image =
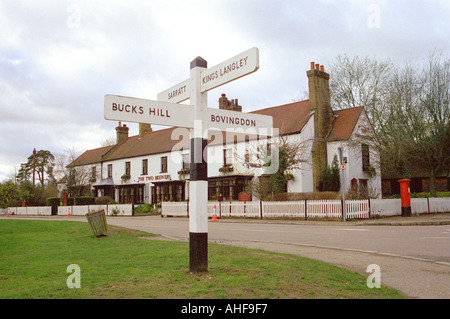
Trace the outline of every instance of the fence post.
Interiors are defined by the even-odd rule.
[[[369,220],[371,217],[371,201],[369,197],[368,199],[369,213]]]
[[[187,207],[187,216],[189,219],[189,205],[190,207],[189,202],[189,198],[186,203]]]
[[[427,197],[427,206],[428,214],[430,214],[430,204],[429,197]]]
[[[307,204],[307,200],[305,198],[304,202],[305,206],[305,220],[307,220],[307,213],[308,211],[307,206],[308,208]]]
[[[263,219],[263,211],[262,206],[262,202],[260,199],[259,203],[260,215],[260,219]]]

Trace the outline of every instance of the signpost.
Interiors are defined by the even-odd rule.
[[[343,148],[339,146],[338,151],[339,156],[341,173],[343,185],[343,192],[342,190],[343,196],[342,203],[343,219],[344,223],[346,220],[346,204],[345,200],[346,182],[345,184],[346,176],[345,178],[346,164],[347,164],[345,158],[344,160],[343,152]]]
[[[207,159],[205,150],[207,143],[204,132],[209,129],[214,129],[223,131],[236,130],[261,135],[272,136],[273,121],[271,116],[207,108],[207,91],[257,71],[259,67],[259,52],[257,48],[252,48],[211,68],[207,69],[207,61],[198,56],[190,65],[190,78],[161,92],[157,96],[157,101],[110,95],[105,95],[105,119],[110,120],[136,122],[189,128],[191,133],[190,193],[189,210],[189,269],[191,273],[207,272],[207,251],[208,229],[207,204],[208,185],[207,178]],[[190,99],[190,105],[176,104]]]

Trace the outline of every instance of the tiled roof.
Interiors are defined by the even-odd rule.
[[[188,135],[181,138],[176,134],[174,134],[174,140],[172,140],[172,132],[176,133],[176,128],[168,128],[164,129],[158,130],[145,133],[142,137],[138,135],[130,137],[102,157],[104,161],[124,158],[128,158],[140,156],[170,152],[174,147],[179,146],[188,149],[190,141]],[[185,130],[179,130],[182,132],[189,132]]]
[[[286,135],[300,132],[304,126],[308,121],[313,114],[310,110],[310,105],[309,100],[306,100],[273,107],[259,110],[251,112],[250,113],[265,115],[269,115],[273,117],[273,127],[280,129],[280,134],[284,134]]]
[[[363,107],[356,107],[352,108],[333,111],[334,115],[335,115],[335,119],[333,123],[333,128],[327,140],[330,142],[335,141],[347,140],[351,137],[352,133],[363,110]]]
[[[130,137],[123,142],[117,145],[90,150],[84,153],[69,166],[75,166],[84,165],[102,161],[105,161],[170,152],[176,147],[179,148],[189,149],[190,145],[189,134],[184,134],[183,138],[180,138],[178,132],[189,132],[185,130],[174,131],[178,128],[168,128],[145,133],[142,137],[138,135]],[[274,127],[279,129],[281,134],[287,135],[297,133],[301,131],[313,114],[310,110],[310,105],[309,100],[305,100],[279,106],[262,109],[250,112],[251,113],[265,115],[271,115],[273,118]],[[350,138],[352,132],[360,115],[362,108],[354,108],[350,109],[335,111],[336,118],[334,122],[333,129],[330,137],[330,141],[344,140]]]
[[[69,163],[68,167],[73,167],[82,165],[86,165],[101,162],[102,158],[103,155],[114,147],[116,145],[111,145],[113,146],[108,146],[94,149],[86,151],[82,154],[70,164]]]

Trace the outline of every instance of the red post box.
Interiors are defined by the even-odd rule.
[[[66,191],[64,191],[63,194],[63,206],[67,206],[67,203],[68,195]]]
[[[402,179],[397,181],[400,183],[401,207],[401,216],[403,217],[407,217],[411,216],[411,210],[410,189],[410,180],[408,179]]]

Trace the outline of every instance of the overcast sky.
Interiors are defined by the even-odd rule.
[[[79,151],[99,147],[107,139],[115,139],[115,122],[105,120],[103,112],[104,94],[111,94],[156,99],[158,93],[188,78],[190,62],[198,56],[206,59],[210,68],[252,47],[260,48],[260,68],[257,72],[208,92],[208,107],[218,107],[218,99],[223,92],[230,99],[238,98],[244,112],[289,103],[301,97],[307,89],[306,73],[312,60],[326,66],[339,54],[370,56],[380,60],[390,59],[398,63],[424,58],[433,47],[449,53],[450,0],[369,0],[322,0],[316,1],[248,0],[162,1],[32,0],[0,0],[0,182],[8,178],[32,152],[33,148],[48,150],[55,154],[73,148]],[[138,124],[128,123],[131,135],[138,134]]]

